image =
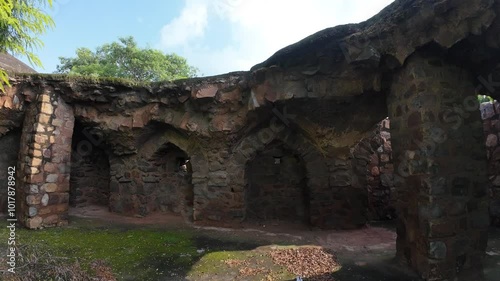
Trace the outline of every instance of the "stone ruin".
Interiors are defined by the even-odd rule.
[[[390,120],[388,117],[375,126],[373,133],[367,138],[362,140],[359,145],[355,147],[355,152],[354,156],[359,159],[361,169],[366,162],[365,160],[370,159],[366,168],[368,200],[368,217],[372,220],[386,220],[394,219],[397,215],[395,211],[397,204],[397,189],[396,191],[394,180],[398,175],[394,173],[394,165],[392,159],[392,151],[390,131]],[[491,198],[490,207],[490,218],[492,225],[500,226],[500,103],[494,99],[494,101],[481,103],[479,108],[483,122],[483,128],[486,141],[486,152],[488,163],[488,174],[490,182],[489,197]],[[358,148],[364,144],[370,142],[380,144],[376,150],[359,150]]]
[[[17,216],[21,224],[33,229],[68,224],[68,207],[92,204],[108,206],[110,211],[127,215],[145,216],[156,211],[174,212],[195,224],[233,225],[244,220],[280,220],[304,223],[312,227],[345,229],[361,227],[373,217],[370,205],[377,189],[367,171],[383,176],[392,171],[392,189],[397,196],[381,197],[393,205],[398,218],[397,256],[427,280],[476,280],[481,274],[490,222],[489,209],[491,203],[486,144],[477,95],[483,93],[498,99],[498,64],[500,60],[500,0],[398,0],[365,22],[325,29],[281,50],[249,71],[163,83],[147,84],[101,79],[97,80],[38,74],[12,76],[11,86],[0,98],[1,170],[16,164]],[[373,126],[390,117],[390,146],[384,146],[384,139],[373,137]],[[383,146],[378,164],[371,165],[371,155]],[[4,172],[0,174],[3,187],[7,186]]]

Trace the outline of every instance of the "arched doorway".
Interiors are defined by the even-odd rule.
[[[282,221],[296,223],[308,223],[309,217],[309,200],[307,184],[306,169],[303,159],[299,155],[289,148],[281,141],[275,140],[268,144],[263,150],[258,152],[254,158],[247,163],[245,171],[246,184],[245,193],[246,219],[250,221]]]
[[[155,201],[156,209],[165,212],[171,212],[182,215],[188,218],[192,217],[193,202],[194,196],[192,183],[192,168],[190,159],[187,153],[178,147],[171,143],[167,143],[160,147],[150,160],[157,173],[159,180],[157,184],[156,196]]]
[[[92,205],[109,207],[110,185],[110,169],[109,158],[105,150],[102,146],[103,140],[91,133],[89,129],[79,122],[75,120],[72,142],[71,165],[69,203],[71,207],[83,207]]]

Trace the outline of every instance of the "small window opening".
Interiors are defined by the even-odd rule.
[[[178,157],[176,160],[176,163],[177,171],[183,172],[187,172],[188,169],[187,166],[189,162],[189,159],[186,159],[182,157]]]
[[[278,165],[281,164],[281,157],[274,157],[274,164]]]

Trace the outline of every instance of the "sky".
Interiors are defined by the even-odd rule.
[[[55,71],[61,57],[74,57],[76,48],[85,47],[93,50],[98,46],[115,41],[120,37],[133,36],[141,47],[147,47],[159,49],[166,53],[175,53],[186,58],[189,64],[198,68],[200,77],[221,74],[233,71],[248,70],[253,66],[263,61],[280,49],[296,42],[322,29],[342,24],[361,22],[371,17],[393,1],[388,0],[206,0],[54,0],[54,5],[48,12],[54,19],[56,26],[45,33],[41,38],[45,46],[35,51],[43,63],[43,68],[34,67],[38,72],[51,73]]]

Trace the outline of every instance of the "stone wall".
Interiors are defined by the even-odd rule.
[[[353,177],[349,153],[349,148],[333,150],[329,152],[321,150],[314,141],[304,136],[300,131],[282,126],[276,126],[272,124],[268,127],[264,127],[246,137],[230,150],[229,157],[226,161],[226,169],[212,174],[218,179],[209,181],[209,186],[213,184],[213,190],[218,192],[210,192],[209,198],[212,199],[209,204],[212,208],[203,213],[217,212],[219,217],[224,218],[224,209],[232,210],[235,218],[248,217],[246,203],[244,199],[249,187],[245,171],[246,166],[261,153],[266,150],[269,143],[278,141],[282,143],[303,161],[305,172],[306,197],[307,201],[305,205],[309,217],[305,219],[312,226],[330,228],[350,228],[362,226],[366,221],[366,189],[360,189],[353,186],[352,181]]]
[[[195,155],[191,156],[187,153],[189,149],[186,139],[180,133],[170,130],[153,137],[143,144],[142,149],[137,154],[121,156],[111,155],[110,160],[110,198],[109,205],[111,211],[128,215],[135,215],[144,216],[156,211],[171,212],[180,214],[189,221],[193,219],[194,184],[204,182],[192,180],[193,171],[200,171],[200,158]]]
[[[390,120],[386,118],[375,126],[372,132],[358,143],[352,150],[353,163],[358,179],[357,188],[366,189],[368,194],[368,215],[370,220],[381,220],[392,219],[396,217],[394,205],[396,198],[395,196],[396,192],[394,184],[394,168],[392,156],[391,138],[389,130],[390,128]]]
[[[500,104],[496,100],[492,103],[482,103],[480,106],[481,114],[483,121],[483,127],[486,139],[486,144],[489,169],[488,168],[489,177],[491,182],[490,195],[492,199],[490,207],[490,212],[493,224],[500,226],[500,140]]]
[[[17,183],[17,196],[19,204],[17,213],[18,219],[30,228],[38,228],[66,224],[69,198],[69,183],[71,160],[71,144],[74,122],[73,110],[59,96],[49,92],[43,92],[38,95],[36,101],[32,102],[25,114],[23,130],[20,145],[18,178]]]
[[[488,209],[489,205],[486,154],[485,142],[481,117],[479,113],[473,75],[469,72],[432,55],[415,55],[408,60],[404,70],[399,71],[395,78],[388,101],[391,124],[392,146],[397,176],[396,180],[398,221],[397,234],[397,256],[407,261],[426,280],[455,280],[456,275],[471,276],[460,280],[479,280],[478,276],[482,271],[481,262],[486,248],[489,223]]]
[[[21,130],[14,130],[9,132],[5,135],[0,138],[0,151],[2,151],[0,155],[0,172],[0,184],[3,188],[0,188],[0,213],[3,213],[7,211],[7,188],[8,167],[16,167],[19,150],[21,135]]]
[[[369,196],[369,207],[372,215],[371,219],[389,219],[395,217],[394,211],[396,200],[395,195],[393,162],[389,128],[390,124],[388,117],[375,127],[373,139],[379,137],[383,140],[383,144],[378,147],[377,151],[369,156],[370,162],[367,167],[368,176],[367,185]],[[500,119],[500,105],[496,100],[492,103],[489,102],[480,104],[481,117],[483,121],[483,128],[486,140],[486,153],[489,165],[488,171],[491,184],[489,193],[492,199],[490,210],[492,221],[496,224],[500,224]]]
[[[284,220],[302,222],[308,222],[309,216],[308,203],[309,205],[309,197],[306,184],[306,173],[303,161],[291,151],[285,148],[280,142],[270,144],[252,160],[247,165],[246,172],[247,186],[245,191],[246,211],[246,215],[248,219],[268,220]]]

